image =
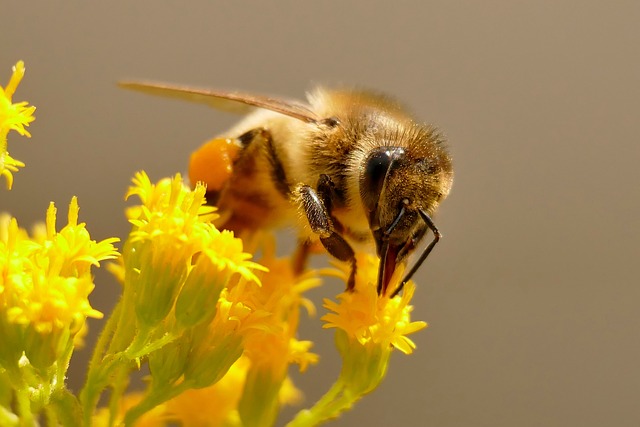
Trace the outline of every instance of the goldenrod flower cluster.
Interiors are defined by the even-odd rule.
[[[60,231],[56,231],[56,208],[51,202],[46,217],[46,226],[40,228],[31,236],[23,229],[19,227],[16,219],[4,213],[0,218],[0,332],[3,341],[0,347],[0,373],[16,391],[16,397],[23,417],[30,418],[32,412],[36,412],[64,394],[64,379],[74,347],[78,345],[87,317],[102,318],[102,313],[92,308],[87,298],[94,288],[91,266],[99,266],[100,261],[117,258],[118,254],[113,245],[118,239],[108,239],[98,242],[91,239],[84,223],[78,223],[78,204],[75,196],[70,203],[67,224]]]
[[[243,242],[228,231],[220,231],[210,222],[218,215],[204,203],[205,188],[198,183],[193,190],[185,186],[180,175],[153,184],[145,173],[138,173],[127,195],[139,197],[141,204],[127,210],[133,229],[124,245],[119,275],[123,280],[123,296],[107,326],[98,346],[101,352],[95,354],[81,401],[87,414],[91,413],[103,389],[111,388],[112,407],[117,407],[117,400],[132,401],[123,395],[129,370],[144,361],[148,362],[151,377],[146,392],[135,396],[135,404],[127,407],[125,414],[101,411],[94,422],[104,422],[105,418],[131,425],[149,411],[161,405],[165,410],[153,410],[161,419],[190,425],[190,417],[203,415],[181,410],[175,402],[186,402],[181,395],[188,391],[193,401],[200,394],[194,391],[201,388],[203,397],[224,399],[213,406],[221,423],[234,419],[241,420],[242,425],[270,425],[275,421],[281,402],[293,400],[287,368],[294,362],[302,369],[317,361],[317,356],[309,352],[312,343],[296,339],[300,307],[310,305],[302,296],[303,291],[320,284],[313,272],[299,276],[293,275],[290,259],[277,259],[270,237],[262,238],[263,259],[260,264],[250,260],[251,255],[243,250]],[[236,393],[219,393],[220,387],[229,387],[229,378],[243,376]],[[225,414],[219,408],[229,408]]]
[[[298,404],[303,397],[289,376],[289,367],[296,364],[302,372],[320,360],[311,350],[313,343],[297,336],[302,311],[314,314],[315,308],[304,292],[321,284],[318,271],[294,272],[291,258],[276,256],[275,238],[265,230],[242,239],[213,225],[219,214],[206,204],[204,184],[188,187],[179,174],[153,183],[143,171],[136,174],[125,197],[138,202],[125,211],[132,228],[119,255],[113,245],[118,239],[91,240],[84,224],[78,222],[78,203],[73,197],[69,209],[67,224],[57,232],[55,205],[48,207],[46,223],[30,235],[9,215],[0,218],[0,425],[37,425],[45,416],[47,425],[144,426],[182,425],[187,426],[273,426],[283,405]],[[377,257],[359,254],[355,290],[338,295],[337,302],[325,299],[324,327],[336,329],[336,343],[344,364],[333,387],[319,401],[297,414],[288,426],[313,426],[334,418],[381,384],[394,348],[409,355],[416,346],[407,336],[427,325],[410,319],[413,284],[408,282],[402,296],[392,297],[376,294]],[[103,314],[92,308],[87,298],[94,287],[91,267],[109,259],[118,259],[109,267],[122,284],[122,297],[108,317],[94,349],[85,384],[77,397],[65,387],[65,375],[72,352],[80,343],[87,317],[101,318]],[[10,183],[15,164],[7,161],[5,128],[25,134],[33,109],[24,103],[11,104],[11,97],[25,69],[19,62],[11,82],[1,94],[15,113],[0,109],[0,153],[4,160],[2,173]],[[145,390],[130,390],[130,378],[145,364],[149,372]],[[346,282],[349,272],[345,266],[331,272]],[[402,268],[391,281],[398,285]]]
[[[26,166],[22,162],[11,157],[7,150],[7,136],[9,131],[13,130],[23,136],[31,137],[30,133],[25,128],[34,120],[33,113],[36,107],[28,106],[27,102],[12,103],[12,98],[25,73],[24,63],[20,61],[14,66],[12,76],[7,84],[3,89],[0,85],[0,176],[4,176],[7,182],[7,188],[11,189],[13,182],[13,172],[17,172],[18,168]]]
[[[359,267],[354,291],[338,295],[339,304],[326,298],[323,305],[332,312],[321,318],[326,322],[323,328],[336,328],[336,343],[342,359],[342,368],[338,378],[331,388],[312,408],[300,412],[288,426],[301,426],[316,425],[328,419],[336,418],[342,412],[351,408],[355,402],[376,388],[384,378],[392,351],[396,348],[406,354],[411,354],[416,344],[405,336],[428,326],[425,322],[411,322],[410,315],[412,308],[409,303],[416,288],[412,281],[405,285],[403,295],[391,298],[387,295],[377,295],[378,258],[367,254],[357,254],[357,262]],[[402,277],[403,268],[399,268],[394,273],[390,283],[399,284]],[[344,266],[335,273],[346,282],[349,276],[348,267]]]

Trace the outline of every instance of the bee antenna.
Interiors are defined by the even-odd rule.
[[[433,233],[434,237],[428,246],[427,246],[409,272],[406,274],[398,288],[391,294],[390,298],[395,297],[403,288],[405,284],[409,281],[429,255],[442,236],[427,212],[420,208],[418,212],[429,228]]]
[[[389,237],[400,221],[404,215],[406,211],[405,207],[408,203],[404,201],[397,216],[389,227],[384,231],[383,236],[383,244],[381,250],[381,257],[379,267],[377,289],[377,293],[380,295],[383,290],[383,286],[384,272],[387,258],[388,254],[389,244]]]

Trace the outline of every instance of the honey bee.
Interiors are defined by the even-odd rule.
[[[295,225],[299,231],[298,269],[302,269],[310,248],[319,241],[332,257],[352,265],[347,290],[353,290],[357,265],[354,248],[375,248],[380,259],[377,289],[379,294],[395,296],[418,269],[442,237],[432,218],[440,203],[449,194],[453,179],[452,162],[442,136],[434,127],[417,123],[397,102],[385,96],[365,91],[317,89],[308,94],[306,103],[243,93],[202,89],[147,82],[122,82],[119,86],[151,94],[203,103],[219,109],[248,114],[238,124],[194,153],[191,158],[190,175],[192,182],[203,181],[208,184],[207,199],[228,214],[222,227],[238,231]],[[429,230],[434,236],[395,289],[388,289],[392,274],[414,252]]]

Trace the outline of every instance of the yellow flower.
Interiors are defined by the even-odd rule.
[[[51,203],[47,212],[46,223],[46,239],[44,246],[47,257],[50,261],[48,274],[69,277],[90,276],[90,268],[94,266],[99,267],[99,261],[117,259],[119,255],[113,244],[120,240],[116,238],[109,238],[99,242],[91,239],[85,223],[78,223],[79,208],[77,198],[73,197],[69,206],[68,219],[67,225],[56,233],[56,210],[55,205]]]
[[[2,109],[0,111],[0,119],[3,127],[6,127],[10,130],[14,130],[25,136],[30,137],[29,132],[25,129],[34,118],[32,114],[35,110],[34,106],[27,107],[28,102],[23,102],[12,104],[12,97],[19,84],[24,76],[25,70],[24,61],[19,61],[13,68],[13,74],[5,88],[0,87],[0,105]]]
[[[238,402],[241,396],[247,371],[249,367],[249,360],[241,356],[231,367],[220,381],[208,387],[188,390],[166,403],[166,415],[169,420],[184,426],[207,426],[211,427],[240,425],[237,409]]]
[[[258,333],[248,335],[245,341],[245,354],[251,362],[239,407],[240,418],[245,426],[270,425],[274,422],[284,395],[287,401],[294,401],[300,397],[293,388],[288,375],[288,366],[293,363],[298,364],[302,372],[311,364],[317,363],[318,356],[310,352],[312,342],[297,340],[297,333],[300,309],[304,307],[313,310],[311,303],[302,296],[303,292],[320,284],[319,278],[311,271],[299,276],[293,272],[291,259],[287,258],[276,258],[272,242],[262,250],[266,253],[260,262],[268,268],[270,272],[258,274],[263,286],[248,289],[242,300],[257,312],[269,313],[268,317],[264,318]]]
[[[0,249],[3,249],[3,261],[4,291],[9,293],[5,302],[15,304],[7,309],[11,320],[20,324],[32,323],[40,333],[50,331],[55,327],[76,324],[79,329],[83,324],[75,321],[89,317],[99,317],[103,315],[91,307],[87,299],[94,287],[90,270],[90,266],[99,266],[99,261],[117,258],[118,253],[112,245],[119,239],[113,238],[97,242],[91,239],[84,223],[78,223],[78,207],[77,198],[73,197],[69,207],[68,224],[57,233],[56,228],[56,208],[52,202],[47,211],[46,236],[38,236],[30,240],[25,230],[19,228],[14,218],[7,221],[7,217],[2,221]]]
[[[141,417],[138,422],[141,426],[164,425],[174,423],[185,426],[203,427],[242,426],[238,409],[238,405],[244,389],[247,376],[251,363],[248,358],[243,356],[238,359],[221,379],[213,385],[198,389],[189,389],[155,408]],[[300,401],[300,392],[287,377],[282,386],[278,397],[281,404],[293,404]],[[124,402],[139,401],[142,397],[138,394],[129,394],[124,397]],[[100,418],[105,417],[102,425],[106,425],[106,409],[99,410]],[[126,403],[125,411],[134,405]],[[121,420],[124,413],[117,415],[117,420]]]
[[[79,350],[84,348],[86,343],[85,339],[88,333],[88,327],[86,322],[84,322],[81,327],[78,331],[73,337],[73,344],[74,348]]]
[[[269,270],[258,275],[263,286],[246,288],[242,300],[256,311],[271,313],[264,321],[269,327],[261,327],[266,330],[247,339],[246,348],[247,355],[255,365],[271,365],[283,363],[299,362],[301,370],[305,370],[307,366],[317,361],[317,356],[307,352],[313,343],[295,340],[299,322],[300,307],[305,307],[310,313],[314,311],[313,303],[302,296],[304,292],[315,287],[320,286],[321,282],[314,271],[310,271],[300,276],[296,276],[292,269],[292,262],[288,257],[276,258],[274,254],[275,248],[267,247],[261,263]]]
[[[409,304],[415,288],[411,281],[405,285],[403,295],[392,298],[385,296],[378,296],[376,286],[379,260],[375,257],[363,254],[357,254],[358,271],[354,291],[339,294],[339,304],[329,300],[325,300],[324,306],[332,312],[322,318],[326,323],[323,328],[336,328],[336,343],[342,358],[342,368],[338,378],[330,390],[310,409],[299,412],[288,427],[316,425],[340,415],[340,413],[352,407],[357,400],[377,387],[385,376],[392,350],[396,348],[407,354],[413,351],[415,344],[405,336],[427,326],[425,322],[411,322],[410,313],[412,308]],[[403,274],[400,267],[391,279],[391,284],[397,286]],[[337,274],[346,281],[350,272],[345,268]]]
[[[128,210],[128,218],[134,227],[126,247],[125,268],[131,283],[136,282],[134,291],[137,315],[142,324],[152,327],[165,318],[176,303],[176,316],[181,327],[192,326],[206,318],[207,312],[214,314],[217,296],[235,272],[249,280],[258,281],[253,271],[263,269],[260,265],[250,261],[251,254],[244,252],[242,242],[229,231],[219,231],[210,221],[218,217],[213,208],[205,205],[205,187],[199,184],[192,190],[185,186],[179,173],[171,179],[164,179],[154,186],[144,172],[138,172],[126,197],[137,195],[143,204]],[[212,293],[216,298],[212,300]]]
[[[92,241],[84,223],[78,223],[78,205],[75,196],[69,206],[68,224],[58,233],[55,228],[56,210],[52,202],[47,212],[46,233],[39,233],[31,239],[23,229],[19,228],[16,220],[5,215],[0,221],[0,270],[2,278],[0,289],[0,312],[7,323],[24,327],[25,343],[5,343],[24,350],[32,363],[38,361],[45,366],[53,362],[64,348],[64,344],[82,329],[87,317],[101,318],[102,313],[92,308],[87,298],[94,288],[90,267],[103,260],[116,258],[118,254],[112,244],[119,239],[107,239],[100,242]]]
[[[25,128],[34,120],[33,113],[35,110],[35,106],[28,106],[27,102],[12,103],[12,99],[13,95],[24,75],[25,70],[23,61],[19,61],[13,68],[13,73],[9,82],[5,88],[0,87],[0,176],[4,176],[7,181],[7,188],[11,189],[13,181],[13,177],[12,172],[17,172],[19,167],[24,167],[24,163],[12,158],[7,151],[7,135],[10,130],[13,130],[24,136],[31,137],[30,133]]]
[[[194,255],[204,250],[210,239],[209,235],[217,231],[205,220],[212,216],[211,208],[204,206],[204,187],[199,186],[193,192],[185,186],[179,173],[172,179],[164,179],[156,184],[151,183],[145,172],[138,172],[135,177],[126,197],[137,195],[143,204],[129,209],[127,213],[130,222],[134,227],[125,246],[124,256],[125,266],[125,280],[134,296],[136,312],[139,322],[149,328],[154,327],[168,315],[187,275]]]
[[[273,247],[262,249],[266,254],[261,262],[265,266],[260,268],[253,266],[244,274],[236,268],[246,262],[239,251],[242,247],[239,241],[222,241],[199,253],[190,275],[201,276],[196,280],[187,278],[175,306],[175,316],[180,324],[180,318],[202,319],[198,305],[210,306],[216,299],[214,315],[209,321],[202,320],[186,334],[149,356],[152,379],[150,393],[161,393],[168,382],[178,387],[196,389],[184,392],[192,399],[175,398],[179,407],[174,406],[177,420],[189,425],[198,425],[204,419],[214,418],[213,426],[221,422],[242,422],[244,426],[269,425],[274,421],[280,404],[294,402],[301,397],[288,378],[288,368],[291,363],[299,364],[302,371],[310,364],[317,362],[317,356],[310,352],[311,342],[297,340],[296,336],[300,307],[311,305],[302,296],[302,292],[319,284],[319,280],[312,272],[296,278],[291,267],[291,259],[275,259]],[[235,400],[222,400],[218,415],[203,418],[187,408],[198,399],[211,394],[210,401],[214,402],[220,390]],[[218,279],[210,277],[221,274],[220,267],[240,274],[237,280],[230,280],[209,295],[201,294],[210,288],[207,283]],[[183,320],[183,329],[194,323]],[[223,231],[219,236],[232,235]],[[243,366],[241,376],[238,370],[239,366]]]
[[[286,377],[280,388],[279,397],[279,402],[281,406],[290,405],[296,405],[300,404],[303,399],[303,394],[301,390],[297,388],[293,382],[290,377]]]
[[[90,277],[47,277],[39,271],[33,274],[20,284],[22,289],[18,292],[20,299],[15,301],[16,305],[7,309],[7,314],[9,321],[17,324],[32,325],[37,332],[44,334],[67,328],[74,334],[80,330],[86,317],[101,318],[102,313],[92,308],[87,298],[94,286]]]
[[[227,371],[230,367],[245,351],[245,342],[253,335],[260,333],[268,328],[264,321],[270,316],[268,312],[253,309],[242,300],[243,292],[230,292],[225,288],[221,293],[216,306],[215,315],[210,323],[202,323],[195,329],[191,343],[191,350],[186,361],[184,376],[185,382],[189,382],[194,389],[208,386],[218,381]],[[253,281],[242,285],[257,286]]]
[[[403,295],[390,298],[386,296],[378,297],[375,284],[378,270],[378,259],[371,256],[359,255],[358,260],[359,267],[355,290],[351,292],[345,292],[338,296],[339,303],[325,299],[324,306],[332,312],[322,317],[326,323],[323,328],[338,328],[344,330],[348,336],[356,340],[362,345],[370,343],[385,347],[392,346],[406,354],[410,354],[415,347],[413,341],[406,336],[428,326],[424,321],[411,322],[410,315],[413,307],[409,305],[415,290],[415,285],[411,282],[405,284]],[[391,283],[398,283],[403,272],[401,267],[395,273]],[[344,270],[341,275],[346,278]]]
[[[143,204],[129,209],[127,214],[133,227],[123,253],[125,291],[122,308],[131,307],[131,314],[137,321],[137,327],[132,328],[127,313],[120,314],[124,320],[114,333],[114,340],[121,341],[126,357],[140,361],[147,355],[152,378],[149,389],[143,400],[126,415],[125,422],[133,422],[148,409],[188,389],[207,387],[219,381],[242,354],[249,336],[269,328],[265,321],[271,314],[248,303],[249,289],[260,289],[260,284],[255,272],[267,269],[250,260],[251,254],[244,252],[243,243],[229,231],[220,231],[209,221],[217,217],[212,208],[204,205],[205,186],[197,184],[193,190],[185,186],[180,175],[152,184],[145,172],[139,172],[136,176],[127,196],[137,195]]]
[[[163,179],[156,184],[152,184],[147,174],[142,171],[135,174],[132,185],[124,198],[128,198],[133,195],[138,195],[143,205],[129,209],[127,215],[130,221],[135,225],[137,219],[149,221],[152,215],[168,215],[175,212],[180,217],[184,217],[192,224],[196,222],[208,223],[217,218],[214,207],[205,205],[204,195],[207,189],[200,184],[192,191],[184,185],[181,175],[177,174],[171,179],[167,178]]]
[[[219,232],[211,227],[211,232],[205,249],[197,255],[197,259],[192,266],[176,301],[175,314],[179,324],[183,326],[193,326],[202,321],[209,321],[216,314],[211,308],[216,306],[221,292],[229,283],[232,276],[237,273],[246,280],[259,284],[259,280],[252,270],[265,272],[266,268],[249,260],[252,255],[243,251],[243,244],[241,240],[234,237],[232,232],[225,230]]]

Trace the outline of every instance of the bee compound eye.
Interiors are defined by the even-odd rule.
[[[393,168],[394,162],[404,154],[404,150],[399,147],[378,147],[370,152],[366,159],[360,181],[360,192],[364,204],[370,211],[374,211],[384,187],[385,180],[388,175],[389,171]]]

